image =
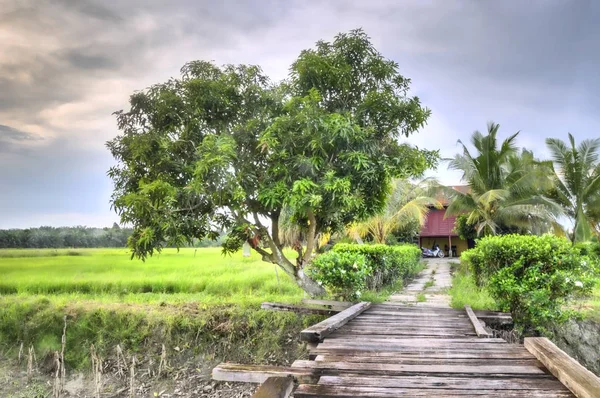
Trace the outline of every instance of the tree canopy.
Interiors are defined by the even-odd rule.
[[[124,222],[133,226],[134,230],[129,242],[133,255],[142,259],[167,245],[180,245],[192,239],[216,238],[223,229],[229,232],[223,250],[228,253],[239,250],[245,241],[262,255],[263,260],[277,264],[310,294],[320,294],[324,291],[301,271],[311,259],[317,233],[339,230],[351,222],[367,218],[383,209],[392,178],[418,176],[437,161],[437,152],[422,150],[397,142],[401,136],[408,136],[425,124],[430,111],[421,105],[419,99],[408,95],[410,80],[400,75],[396,62],[383,58],[362,30],[337,35],[332,42],[319,41],[315,48],[303,51],[292,65],[288,80],[273,85],[257,66],[231,65],[220,67],[205,61],[190,62],[181,69],[181,76],[132,95],[129,110],[116,112],[120,135],[106,144],[118,163],[108,171],[115,185],[111,203]],[[295,263],[284,256],[278,232],[283,209],[304,233],[306,241],[293,245],[298,253]]]

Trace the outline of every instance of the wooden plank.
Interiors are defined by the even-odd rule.
[[[367,314],[393,315],[405,315],[410,316],[419,315],[432,316],[445,317],[449,317],[464,316],[464,312],[456,312],[458,311],[446,312],[432,311],[427,309],[425,306],[422,311],[412,311],[388,309],[377,308],[375,309],[371,309]]]
[[[438,322],[422,320],[406,321],[389,320],[383,319],[379,320],[363,319],[354,319],[347,324],[350,326],[370,326],[374,324],[384,327],[414,327],[418,328],[423,327],[443,327],[450,328],[455,327],[473,330],[472,325],[468,319],[463,322],[456,322],[454,325],[450,322]]]
[[[478,337],[484,338],[488,338],[493,336],[491,333],[487,332],[483,326],[479,321],[473,312],[473,311],[469,305],[464,305],[465,309],[468,316],[473,326]]]
[[[400,312],[432,313],[439,314],[449,315],[456,314],[463,314],[463,311],[459,309],[436,307],[410,306],[397,306],[385,304],[374,304],[371,311]]]
[[[512,322],[512,317],[510,313],[482,310],[474,310],[475,315],[479,318],[485,317],[490,318],[495,318],[510,319]]]
[[[462,396],[466,397],[491,398],[504,398],[508,397],[517,398],[568,398],[572,397],[572,393],[561,391],[557,392],[545,390],[514,390],[507,394],[507,391],[497,390],[440,389],[428,388],[419,389],[397,388],[365,387],[351,386],[353,387],[326,385],[314,385],[304,384],[299,386],[294,393],[294,398],[315,397],[360,398],[396,398],[401,396],[414,397],[457,397]]]
[[[579,398],[596,398],[600,397],[600,378],[585,368],[546,338],[532,337],[534,338],[525,338],[524,344],[526,349],[541,361],[555,377],[556,377]]]
[[[417,340],[401,337],[395,337],[378,336],[374,335],[370,336],[346,336],[340,335],[333,339],[327,339],[320,345],[327,345],[330,341],[337,345],[346,343],[353,344],[364,344],[362,343],[383,344],[408,345],[412,347],[422,346],[427,347],[449,345],[455,348],[454,344],[458,344],[458,346],[466,345],[470,348],[496,348],[501,349],[509,345],[505,340],[498,338],[480,339],[476,337],[441,338],[435,339],[421,338]]]
[[[411,336],[415,338],[430,337],[438,336],[441,337],[457,337],[462,336],[467,337],[476,335],[471,331],[462,331],[446,329],[448,330],[437,330],[433,329],[419,330],[412,329],[408,330],[396,329],[376,329],[344,328],[327,337],[329,338],[354,335],[364,335],[386,337]]]
[[[230,363],[221,363],[212,370],[212,379],[220,381],[238,382],[263,383],[270,377],[286,377],[291,376],[300,382],[307,383],[314,382],[318,378],[313,371],[296,367],[285,367],[262,365],[249,365]]]
[[[301,314],[313,314],[330,316],[338,313],[338,311],[306,307],[295,305],[280,303],[268,302],[264,302],[261,304],[261,308],[266,310],[283,311],[293,312]]]
[[[291,366],[295,368],[316,369],[324,372],[339,371],[347,371],[377,375],[428,374],[452,374],[475,375],[545,375],[544,371],[536,366],[522,365],[480,365],[474,366],[461,364],[457,365],[410,365],[391,363],[369,363],[347,362],[321,362],[306,360],[296,360]]]
[[[450,364],[454,365],[458,364],[479,365],[522,365],[535,366],[539,368],[544,368],[544,365],[535,358],[501,358],[497,359],[491,358],[444,358],[424,356],[416,357],[399,357],[397,356],[381,357],[358,355],[343,355],[321,354],[315,357],[313,361],[326,362],[350,362],[373,363],[390,363],[414,365],[423,364]]]
[[[288,376],[289,377],[270,377],[263,383],[259,387],[256,391],[252,396],[252,398],[288,398],[291,394],[294,388],[294,382],[293,378]]]
[[[322,341],[324,337],[330,334],[337,329],[344,325],[349,321],[353,319],[371,306],[371,302],[362,302],[352,306],[325,320],[302,331],[301,332],[301,340],[311,342],[315,342]]]
[[[318,305],[327,307],[334,310],[341,311],[350,307],[356,303],[331,300],[306,299],[302,299],[302,303],[309,305]]]
[[[463,328],[472,330],[472,325],[468,319],[464,319],[464,321],[453,322],[449,321],[443,321],[431,319],[400,319],[402,320],[394,319],[390,319],[382,318],[375,321],[373,318],[364,318],[361,316],[347,323],[349,327],[354,326],[399,327],[408,327],[412,328],[429,327]]]
[[[456,314],[446,315],[431,313],[407,312],[397,312],[397,313],[381,311],[374,311],[369,313],[365,313],[364,316],[369,317],[373,317],[388,318],[392,319],[397,318],[408,318],[406,317],[421,319],[434,319],[443,317],[445,319],[451,320],[456,319],[467,318],[467,315],[463,313],[461,314]]]
[[[394,351],[388,350],[384,351],[378,350],[371,350],[362,348],[354,348],[344,347],[342,348],[317,348],[310,351],[309,358],[315,358],[319,355],[349,355],[379,358],[384,358],[388,357],[401,359],[406,358],[421,358],[426,357],[432,359],[438,358],[443,359],[463,358],[468,359],[493,359],[497,358],[514,359],[529,359],[534,358],[526,349],[510,350],[488,350],[484,351],[469,349],[458,350],[452,349],[419,349],[411,348]]]
[[[429,325],[450,326],[448,327],[457,326],[473,328],[468,318],[448,320],[442,318],[420,319],[415,319],[414,317],[408,318],[390,318],[382,317],[378,318],[374,317],[368,317],[363,314],[349,322],[349,324],[372,324],[374,323],[379,324],[388,323],[400,326],[405,325],[407,326],[412,325],[416,326],[423,325]]]
[[[420,376],[400,377],[368,377],[355,375],[351,376],[322,376],[317,384],[326,385],[363,386],[389,388],[434,388],[438,389],[491,390],[540,390],[569,391],[559,381],[550,376],[546,378],[537,378],[533,379],[525,377],[501,378],[476,378],[454,377]]]
[[[462,350],[473,349],[473,344],[461,344],[453,343],[442,345],[433,345],[425,346],[416,344],[411,346],[410,341],[418,343],[419,339],[407,339],[407,343],[403,344],[396,344],[385,341],[378,343],[369,343],[366,341],[358,341],[353,343],[349,343],[345,341],[343,343],[329,342],[325,342],[318,346],[319,348],[330,349],[338,349],[342,348],[349,349],[353,349],[389,351],[419,351],[425,353],[433,351],[450,350]],[[496,349],[494,347],[485,346],[477,348],[482,353],[490,350],[496,352],[502,352],[502,350]]]

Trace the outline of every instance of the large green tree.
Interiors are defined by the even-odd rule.
[[[430,111],[421,106],[418,97],[408,97],[410,80],[399,74],[397,63],[383,57],[373,46],[364,32],[356,30],[336,36],[333,42],[318,41],[316,48],[303,51],[291,67],[289,79],[281,84],[271,84],[257,66],[217,66],[207,62],[191,62],[183,67],[181,77],[131,95],[131,110],[116,112],[120,135],[106,144],[118,162],[109,172],[115,184],[112,203],[124,223],[133,225],[134,231],[129,243],[134,256],[144,258],[165,245],[179,245],[192,239],[216,238],[223,229],[229,232],[223,251],[234,252],[248,241],[264,260],[277,264],[312,296],[324,293],[323,289],[304,274],[303,269],[311,260],[317,234],[337,230],[356,220],[364,219],[384,208],[392,177],[418,176],[435,162],[438,153],[420,150],[398,142],[399,138],[413,133],[426,122]],[[303,232],[306,241],[296,245],[297,259],[286,258],[279,237],[280,217],[284,208]]]
[[[478,236],[518,231],[541,232],[557,226],[556,218],[560,213],[560,207],[544,194],[551,188],[550,165],[546,162],[538,162],[530,151],[524,150],[519,151],[515,143],[518,133],[513,134],[499,144],[497,137],[499,125],[490,122],[486,136],[476,130],[472,135],[471,142],[477,152],[473,155],[462,142],[463,152],[450,160],[449,167],[463,172],[463,180],[468,183],[470,190],[465,193],[450,189],[448,193],[452,199],[446,213],[448,215],[467,215],[466,223],[475,227]]]
[[[600,139],[584,140],[577,147],[573,135],[569,133],[569,145],[559,139],[550,138],[545,141],[551,153],[554,166],[554,183],[553,198],[564,207],[565,212],[575,224],[572,237],[573,242],[578,242],[590,240],[592,233],[592,228],[597,228],[600,224],[600,165],[599,161],[600,151]]]

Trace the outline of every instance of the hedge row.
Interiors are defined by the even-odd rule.
[[[326,287],[331,294],[346,299],[357,299],[364,289],[379,290],[383,287],[395,283],[400,279],[404,280],[412,277],[418,272],[421,255],[420,249],[414,245],[405,245],[391,246],[380,244],[369,245],[349,244],[336,244],[332,250],[317,257],[312,263],[310,271],[312,277]]]
[[[502,310],[511,312],[516,325],[529,334],[546,334],[551,323],[559,323],[574,315],[571,303],[573,299],[590,294],[593,287],[597,263],[594,258],[583,254],[581,249],[573,246],[567,239],[549,235],[539,236],[505,235],[485,237],[479,240],[476,247],[463,253],[461,259],[467,263],[472,271],[477,285],[486,287]]]

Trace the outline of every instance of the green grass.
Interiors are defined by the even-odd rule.
[[[426,294],[420,293],[418,294],[417,294],[416,298],[417,302],[426,302],[427,300],[426,296],[424,295]]]
[[[223,256],[219,248],[199,248],[194,256],[195,249],[187,248],[179,251],[168,249],[144,262],[130,259],[128,252],[123,249],[88,249],[78,250],[79,255],[73,256],[66,250],[14,250],[0,251],[0,294],[32,295],[44,295],[59,303],[90,300],[105,303],[169,303],[196,302],[206,304],[259,304],[263,301],[275,301],[298,302],[304,295],[289,276],[278,270],[279,278],[278,282],[274,265],[263,262],[256,253],[245,259],[240,252],[230,256]]]
[[[584,312],[585,316],[598,322],[600,322],[600,278],[596,284],[595,288],[591,297],[586,301],[584,306],[586,311]]]
[[[59,349],[64,315],[68,317],[66,361],[71,368],[86,368],[89,364],[89,347],[93,343],[101,355],[111,356],[117,343],[129,351],[158,356],[162,342],[167,342],[167,349],[185,347],[203,356],[247,363],[282,362],[302,355],[304,348],[297,340],[300,330],[323,319],[319,316],[302,316],[298,314],[259,310],[263,301],[298,303],[305,295],[292,279],[279,270],[277,278],[274,265],[263,262],[256,253],[245,259],[241,253],[223,257],[220,248],[188,248],[180,250],[168,249],[144,262],[131,259],[126,249],[32,250],[0,250],[0,353],[14,357],[22,341],[26,347],[33,343],[39,356],[43,357]],[[400,280],[378,292],[363,291],[361,300],[380,302],[403,287]]]
[[[288,341],[291,335],[296,340],[299,331],[323,318],[312,316],[299,316],[295,314],[260,310],[262,301],[297,303],[304,297],[304,293],[289,276],[278,270],[279,282],[273,264],[264,263],[256,253],[245,259],[241,253],[223,257],[219,248],[186,249],[179,250],[168,249],[144,262],[131,259],[126,249],[40,250],[0,250],[0,353],[14,354],[21,342],[34,345],[40,357],[59,348],[64,315],[68,315],[68,333],[67,362],[70,367],[83,368],[88,365],[89,347],[93,343],[102,355],[111,355],[117,343],[134,352],[154,353],[161,342],[168,342],[168,347],[189,347],[197,353],[242,362],[284,361],[289,355],[298,356],[302,354],[303,346]]]
[[[462,309],[466,304],[470,305],[473,309],[480,310],[498,310],[495,302],[486,289],[484,289],[477,287],[471,274],[465,266],[461,264],[453,264],[452,267],[453,270],[452,287],[448,290],[451,297],[451,307],[458,309]]]
[[[434,286],[435,283],[434,279],[432,279],[428,281],[424,284],[424,289],[426,289],[430,287]]]

